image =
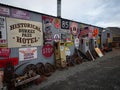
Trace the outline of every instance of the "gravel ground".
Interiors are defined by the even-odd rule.
[[[88,78],[90,78],[86,76],[86,77],[85,76],[85,74],[88,74],[92,76],[91,73],[92,75],[94,70],[96,70],[96,73],[98,69],[98,74],[100,70],[101,71],[103,69],[98,68],[104,66],[107,64],[111,65],[111,67],[107,66],[108,67],[104,67],[104,70],[108,69],[107,70],[112,68],[113,63],[116,64],[116,61],[112,60],[114,61],[110,62],[107,61],[110,60],[115,57],[120,56],[120,49],[113,49],[113,51],[106,53],[103,57],[99,58],[98,58],[94,61],[83,62],[82,64],[76,65],[74,67],[70,67],[67,69],[61,71],[57,70],[49,77],[48,76],[47,80],[38,85],[33,85],[23,89],[24,90],[48,90],[49,87],[49,90],[56,90],[56,89],[61,90],[74,90],[69,88],[68,87],[68,86],[72,84],[73,85],[74,85],[74,80],[76,80],[75,82],[77,81],[81,83],[82,81],[83,83],[83,85],[82,85],[80,90],[86,90],[86,89],[82,89],[82,86],[84,88],[86,87],[85,83],[86,85],[86,81],[84,84],[85,79],[83,78]],[[77,78],[79,78],[78,75],[79,73],[80,75],[80,80],[78,81]],[[96,87],[96,88],[99,86],[93,85],[90,87]],[[90,83],[97,82],[98,79],[97,79],[92,82]],[[103,90],[101,86],[101,89],[98,90]],[[79,89],[76,88],[75,90],[79,90]],[[60,87],[64,87],[65,88],[60,88]],[[100,74],[105,73],[103,72],[101,73]],[[54,87],[52,88],[50,89],[50,87]],[[109,63],[106,63],[104,62],[108,62]],[[104,76],[103,74],[101,77]],[[87,86],[89,84],[88,82]],[[60,85],[59,86],[59,87],[56,86]],[[89,73],[87,72],[90,71]],[[65,85],[67,86],[66,88]],[[120,89],[115,89],[118,90]],[[74,75],[74,79],[73,77]],[[101,81],[100,83],[102,83]],[[107,83],[109,83],[108,81]],[[112,90],[111,88],[110,90]],[[117,68],[117,65],[116,66]],[[82,73],[83,72],[85,73]]]

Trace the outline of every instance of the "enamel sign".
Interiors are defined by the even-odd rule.
[[[42,27],[42,23],[38,22],[24,20],[9,18],[7,18],[7,26],[8,42],[8,47],[12,48],[13,47],[21,47],[36,46],[41,46],[43,43],[43,38]]]

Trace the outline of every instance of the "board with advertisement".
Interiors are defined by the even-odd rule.
[[[19,61],[23,61],[35,59],[37,58],[37,48],[36,47],[32,47],[30,48],[20,48],[19,51]]]
[[[78,33],[78,23],[72,22],[70,28],[71,34],[73,35],[77,35]]]
[[[81,36],[86,36],[87,35],[88,37],[89,32],[90,32],[88,27],[84,27],[84,29],[80,31],[80,35],[79,33],[78,38],[83,37]]]
[[[18,18],[25,19],[29,20],[30,18],[30,16],[28,12],[26,11],[15,9],[11,9],[12,18],[13,17]]]
[[[9,8],[4,7],[0,6],[0,15],[10,16],[8,15],[10,15],[10,11]]]
[[[7,47],[6,32],[6,21],[5,17],[0,16],[0,47]]]
[[[0,57],[9,57],[10,53],[10,49],[8,48],[0,48]]]
[[[36,46],[41,46],[43,43],[43,38],[42,27],[42,23],[38,22],[24,20],[9,18],[7,18],[7,28],[8,42],[8,46],[9,48],[20,47]]]
[[[51,25],[52,27],[53,18],[48,16],[44,16],[44,14],[42,17],[43,23],[44,37],[44,42],[51,42],[53,38],[52,37],[52,30],[50,29],[52,29]]]

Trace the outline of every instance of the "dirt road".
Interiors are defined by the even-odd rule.
[[[67,70],[59,71],[57,71],[45,81],[41,84],[39,85],[35,85],[28,87],[30,88],[26,88],[23,90],[120,90],[120,49],[113,49],[113,51],[111,52],[106,53],[104,57],[99,58],[94,61],[85,62],[81,64],[77,65],[73,67],[71,67]]]

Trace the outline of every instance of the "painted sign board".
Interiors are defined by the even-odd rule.
[[[54,37],[54,41],[56,42],[60,41],[60,35],[59,34],[55,34]]]
[[[17,9],[11,9],[12,18],[13,17],[18,18],[25,19],[29,20],[30,18],[29,12]]]
[[[70,28],[70,32],[71,30],[72,35],[77,35],[78,33],[78,24],[74,22],[72,22]]]
[[[8,15],[10,15],[10,11],[9,8],[0,6],[0,15],[10,16]]]
[[[76,48],[80,47],[79,46],[79,38],[75,38],[74,43]]]
[[[88,27],[86,27],[82,30],[81,31],[79,35],[78,34],[78,38],[79,38],[85,35],[88,35],[90,31],[89,31]]]
[[[9,57],[10,53],[10,49],[8,48],[0,48],[0,57]]]
[[[64,19],[61,19],[61,29],[69,29],[69,21]]]
[[[55,28],[59,29],[60,27],[60,19],[56,18],[54,20],[54,24]]]
[[[8,47],[12,48],[17,47],[21,47],[36,46],[41,46],[43,43],[43,38],[42,27],[42,23],[38,22],[24,20],[9,18],[7,18],[7,27],[8,43]]]
[[[44,31],[44,41],[47,42],[51,42],[52,40],[52,32],[51,27],[53,19],[52,17],[44,16],[42,16],[43,21],[44,25],[44,29],[43,27]]]
[[[19,61],[23,61],[36,59],[37,57],[37,48],[36,47],[32,47],[30,48],[20,48],[19,51]]]

